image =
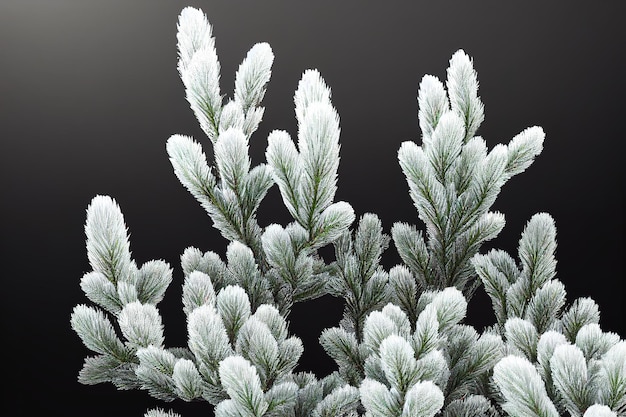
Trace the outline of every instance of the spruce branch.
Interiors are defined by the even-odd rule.
[[[164,340],[160,314],[156,308],[172,279],[172,271],[167,263],[159,260],[150,261],[138,268],[131,256],[127,230],[122,213],[115,200],[107,196],[95,196],[88,207],[85,228],[88,257],[93,270],[82,277],[81,286],[86,295],[97,307],[80,305],[75,308],[71,317],[72,328],[79,336],[87,348],[99,355],[86,359],[79,376],[80,382],[88,384],[111,382],[122,389],[135,389],[140,387],[140,382],[135,372],[139,361],[136,356],[137,350],[151,345],[162,346]],[[118,322],[121,338],[111,321],[111,317]]]
[[[565,292],[561,283],[553,279],[555,275],[556,261],[554,257],[556,246],[556,231],[553,219],[546,213],[538,213],[531,218],[525,228],[519,243],[519,256],[522,269],[518,269],[513,259],[503,252],[493,250],[485,255],[475,255],[472,262],[490,297],[501,329],[508,318],[522,317],[528,320],[541,332],[548,330],[554,326],[565,302]]]
[[[495,408],[485,397],[476,395],[471,395],[464,398],[452,402],[447,406],[443,416],[446,417],[496,417],[500,415]]]
[[[464,51],[460,50],[454,54],[450,60],[450,64],[447,70],[447,80],[446,84],[450,97],[451,110],[462,118],[466,132],[464,140],[466,142],[473,137],[478,128],[484,119],[484,107],[477,94],[478,88],[478,84],[477,75],[470,57]]]
[[[286,131],[274,131],[270,133],[266,155],[267,161],[273,169],[275,180],[278,185],[284,202],[293,217],[307,232],[311,247],[318,248],[329,243],[346,230],[354,220],[354,213],[350,205],[344,202],[332,203],[336,192],[337,172],[339,161],[339,117],[330,100],[330,90],[317,70],[306,70],[302,76],[294,96],[296,116],[298,124],[298,150]]]
[[[253,46],[240,65],[235,78],[234,98],[224,105],[219,85],[220,71],[211,25],[202,11],[187,6],[180,14],[178,25],[178,68],[191,107],[213,146],[217,171],[215,176],[210,169],[200,144],[187,137],[174,134],[168,142],[168,153],[177,177],[208,212],[217,228],[226,239],[240,241],[251,248],[262,271],[267,267],[260,240],[261,230],[255,218],[255,213],[273,182],[269,169],[263,163],[252,169],[249,156],[248,141],[260,123],[264,110],[260,105],[270,78],[274,55],[268,44],[260,43]]]
[[[292,303],[318,297],[326,292],[324,279],[332,279],[331,268],[320,260],[316,250],[339,239],[348,229],[355,219],[354,210],[347,202],[333,202],[337,186],[337,173],[339,162],[339,117],[330,100],[330,90],[317,70],[306,70],[302,76],[294,96],[295,109],[298,126],[298,148],[286,131],[273,130],[268,137],[266,157],[286,207],[295,221],[286,227],[271,225],[265,229],[262,239],[272,269],[269,276],[274,278],[274,297],[280,302],[282,311],[288,311]]]
[[[578,347],[565,344],[555,348],[550,363],[554,385],[562,396],[562,404],[569,412],[572,416],[581,416],[586,409],[591,405],[592,393],[593,385],[589,385],[587,364],[583,354]]]
[[[138,301],[134,301],[125,305],[118,317],[118,321],[122,334],[128,341],[128,345],[135,349],[149,346],[162,347],[164,340],[161,318],[157,309],[153,305],[147,304],[142,304]]]
[[[87,210],[87,220],[85,226],[85,233],[87,237],[87,252],[90,264],[94,272],[102,274],[113,284],[130,281],[134,271],[131,256],[127,232],[123,216],[119,207],[113,199],[107,196],[95,196]]]
[[[606,405],[612,410],[621,415],[626,412],[626,343],[622,340],[612,346],[601,358],[601,369],[599,373],[597,386],[599,387],[599,402]]]
[[[244,133],[249,138],[255,130],[256,131],[264,113],[264,108],[259,106],[265,94],[267,85],[271,76],[271,67],[273,63],[274,55],[268,43],[258,43],[252,47],[239,67],[235,79],[235,83],[234,100],[241,109],[244,116],[242,128]]]
[[[501,214],[488,212],[504,183],[514,175],[526,169],[542,149],[543,131],[537,127],[529,128],[513,138],[509,145],[498,145],[488,152],[484,140],[474,135],[484,118],[484,107],[477,94],[478,83],[471,59],[462,51],[457,51],[452,57],[447,73],[447,91],[437,77],[425,76],[421,82],[418,97],[420,127],[422,131],[422,145],[418,146],[413,142],[404,142],[397,154],[420,218],[426,226],[426,237],[412,230],[410,225],[399,224],[394,227],[394,242],[400,256],[416,277],[419,287],[440,289],[454,285],[470,297],[476,288],[474,271],[469,261],[479,250],[482,243],[496,237],[504,226],[504,219]]]
[[[177,358],[171,351],[151,346],[137,350],[137,356],[140,363],[135,372],[142,384],[142,388],[148,391],[151,396],[166,401],[172,401],[177,398],[177,390],[176,383],[173,378],[174,369],[177,362]]]
[[[544,384],[536,370],[531,363],[524,359],[516,356],[507,356],[498,363],[494,368],[494,380],[507,401],[503,404],[503,408],[510,416],[547,417],[558,417],[559,415],[554,405],[550,400],[547,395]]]
[[[93,351],[102,355],[106,355],[121,361],[128,360],[129,354],[128,350],[117,336],[113,326],[103,312],[97,309],[83,305],[79,305],[74,308],[71,319],[71,324],[73,329],[81,339],[86,347]]]
[[[335,250],[335,270],[327,284],[328,292],[335,296],[343,298],[346,302],[342,327],[352,333],[357,340],[361,341],[364,321],[367,315],[388,302],[388,292],[386,288],[388,276],[380,264],[382,254],[388,246],[389,237],[383,233],[381,221],[374,214],[366,213],[361,217],[357,228],[353,235],[347,232],[334,242]]]
[[[544,212],[533,216],[524,229],[519,244],[520,267],[507,255],[499,251],[492,251],[485,255],[476,255],[472,261],[493,303],[499,325],[496,329],[506,342],[510,356],[500,361],[494,369],[494,381],[503,397],[502,408],[510,415],[539,415],[559,413],[576,416],[623,412],[626,399],[626,384],[622,383],[623,361],[612,362],[613,354],[619,352],[623,343],[617,334],[603,332],[598,324],[599,316],[597,305],[588,298],[576,299],[565,312],[566,296],[563,284],[556,278],[556,262],[554,255],[556,248],[556,231],[553,219]],[[608,363],[615,375],[610,381],[603,366]],[[519,379],[518,372],[528,373],[524,380]],[[532,376],[528,367],[533,367]]]
[[[313,417],[324,417],[343,416],[350,417],[356,415],[354,411],[358,405],[359,397],[359,393],[357,389],[349,385],[346,385],[336,388],[325,397],[316,407],[312,414]]]
[[[231,356],[222,361],[219,368],[220,378],[231,399],[223,401],[216,408],[216,416],[228,416],[234,413],[259,417],[263,415],[269,406],[265,400],[261,388],[261,384],[255,368],[247,361],[243,357],[237,356]]]

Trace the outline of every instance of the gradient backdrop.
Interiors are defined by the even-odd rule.
[[[625,83],[623,3],[617,1],[578,5],[568,2],[524,2],[523,7],[497,1],[479,2],[321,2],[123,1],[1,0],[0,5],[0,97],[2,260],[2,369],[9,388],[3,390],[2,415],[127,416],[141,416],[148,407],[168,406],[139,391],[118,392],[110,385],[87,387],[75,382],[84,357],[90,355],[68,324],[73,305],[88,302],[78,286],[81,276],[89,270],[84,243],[83,226],[87,204],[95,194],[109,194],[119,201],[131,232],[132,252],[138,263],[162,257],[175,268],[174,281],[162,304],[167,346],[186,345],[185,325],[180,298],[182,279],[178,257],[188,245],[224,254],[226,243],[212,227],[209,218],[175,178],[165,151],[165,142],[172,133],[190,134],[208,146],[185,99],[176,69],[176,19],[185,4],[204,8],[213,24],[222,70],[222,91],[231,95],[235,69],[254,42],[269,41],[276,55],[263,123],[250,144],[254,164],[263,161],[267,134],[278,127],[296,135],[292,96],[303,70],[317,67],[333,90],[333,102],[341,117],[341,159],[337,199],[349,201],[359,216],[367,211],[379,214],[388,233],[394,221],[419,222],[395,155],[402,141],[419,139],[416,93],[422,75],[432,74],[444,79],[449,57],[461,47],[474,58],[487,117],[479,131],[490,146],[507,141],[526,127],[540,124],[547,133],[544,152],[528,170],[507,183],[494,207],[506,214],[507,227],[489,246],[503,248],[516,256],[517,241],[527,220],[536,212],[547,211],[556,219],[558,234],[558,276],[566,285],[569,299],[590,295],[600,304],[603,328],[626,336],[624,276],[624,141]],[[321,329],[337,324],[343,307],[338,300],[324,298],[293,308],[291,330],[303,338],[305,350],[300,369],[325,375],[334,368],[316,342]],[[260,224],[290,221],[274,187],[259,211]],[[468,322],[481,326],[491,323],[490,302],[481,290],[471,303]],[[208,405],[176,402],[172,406],[185,416],[208,416]],[[399,262],[394,248],[386,252],[385,267]]]

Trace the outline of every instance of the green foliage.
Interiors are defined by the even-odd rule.
[[[471,58],[460,50],[452,55],[445,84],[429,74],[423,77],[418,94],[421,146],[409,140],[401,145],[397,156],[423,228],[404,222],[395,223],[387,236],[377,215],[364,213],[353,228],[356,213],[348,203],[336,200],[340,126],[329,88],[317,70],[305,70],[294,94],[298,141],[281,129],[269,133],[265,164],[252,166],[248,145],[264,114],[262,103],[275,55],[267,43],[253,45],[236,72],[233,98],[227,99],[220,90],[220,68],[211,26],[202,11],[188,7],[181,12],[178,25],[178,68],[190,106],[209,140],[216,161],[210,163],[200,143],[185,135],[172,135],[166,145],[175,175],[211,217],[214,226],[229,241],[224,259],[214,252],[189,247],[182,253],[182,307],[187,323],[188,347],[168,348],[158,307],[174,274],[169,265],[158,259],[138,266],[131,256],[128,234],[120,208],[110,196],[96,196],[88,207],[85,229],[90,270],[79,283],[92,306],[76,305],[69,322],[85,346],[96,355],[86,359],[78,381],[85,384],[111,383],[120,389],[142,389],[161,401],[207,401],[219,417],[419,417],[576,416],[591,417],[626,416],[626,343],[618,335],[600,330],[598,306],[588,297],[568,303],[564,286],[556,277],[556,227],[551,216],[542,212],[531,217],[519,240],[518,261],[499,249],[480,254],[481,245],[499,234],[504,226],[504,215],[490,210],[503,185],[513,176],[526,170],[543,148],[544,132],[537,126],[523,130],[506,145],[500,144],[489,150],[477,132],[484,119],[484,107],[478,95],[478,82]],[[308,372],[294,372],[304,348],[299,337],[289,335],[288,317],[292,304],[330,294],[345,301],[344,316],[337,326],[323,330],[318,341],[337,365],[336,371],[320,379]],[[490,298],[496,318],[494,325],[480,332],[464,322],[472,294],[481,283]],[[293,222],[260,226],[255,217],[261,202],[275,183]],[[402,262],[386,271],[380,261],[392,240]],[[147,411],[145,417],[179,417],[175,412],[157,408]],[[330,263],[320,257],[320,248],[333,244],[335,257]]]

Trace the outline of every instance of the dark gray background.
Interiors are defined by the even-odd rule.
[[[212,21],[222,68],[222,91],[231,95],[235,70],[253,43],[267,40],[276,54],[274,69],[265,102],[267,114],[251,145],[254,163],[263,161],[267,134],[276,127],[296,134],[292,96],[303,70],[318,67],[333,91],[333,101],[341,117],[341,160],[337,198],[351,203],[358,215],[372,211],[381,217],[387,233],[394,221],[418,222],[395,156],[402,140],[419,140],[416,93],[421,76],[428,73],[444,78],[450,56],[461,47],[474,58],[487,117],[479,132],[492,147],[536,123],[547,132],[544,152],[529,170],[509,181],[494,206],[506,215],[507,227],[489,247],[500,247],[515,255],[519,234],[532,214],[543,210],[555,217],[558,231],[558,276],[565,284],[570,298],[591,295],[601,307],[603,328],[624,335],[624,184],[623,123],[625,87],[623,8],[620,2],[473,2],[336,2],[118,1],[4,0],[0,2],[0,109],[3,285],[1,309],[4,376],[11,388],[3,390],[3,414],[24,416],[39,413],[70,416],[141,416],[147,407],[166,406],[142,392],[118,392],[111,386],[85,387],[75,381],[87,351],[68,326],[73,305],[87,302],[79,287],[80,276],[89,270],[84,247],[83,226],[86,206],[95,194],[109,194],[119,201],[130,229],[133,254],[138,263],[162,257],[175,267],[174,281],[162,305],[168,347],[185,344],[185,323],[181,309],[179,256],[187,245],[223,253],[226,243],[213,228],[207,215],[175,179],[165,151],[165,141],[173,133],[189,134],[208,145],[187,105],[176,70],[176,19],[184,4],[202,7]],[[317,345],[318,333],[340,320],[341,302],[327,298],[296,307],[291,318],[293,331],[304,339],[306,349],[300,368],[324,375],[334,367]],[[261,225],[289,220],[274,187],[258,213]],[[481,326],[492,322],[487,298],[481,291],[471,303],[468,322]],[[208,405],[175,403],[174,408],[186,416],[207,415]],[[399,261],[393,247],[385,255],[387,268]]]

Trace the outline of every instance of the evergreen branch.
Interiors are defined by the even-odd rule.
[[[547,213],[540,213],[533,216],[526,226],[519,244],[519,256],[523,267],[522,276],[527,277],[528,287],[526,290],[526,296],[529,297],[541,286],[546,282],[555,276],[556,261],[554,258],[554,254],[556,246],[556,230],[552,219]]]
[[[238,356],[230,356],[221,362],[219,370],[220,374],[220,379],[229,395],[232,399],[219,404],[216,410],[216,415],[220,415],[224,408],[229,408],[242,414],[260,417],[265,413],[269,406],[263,395],[259,378],[255,368],[246,360],[242,357]]]
[[[195,270],[185,277],[182,294],[183,304],[183,310],[187,316],[195,309],[204,305],[214,305],[216,297],[215,291],[210,277],[205,273],[198,270]]]
[[[200,365],[200,371],[204,373],[206,378],[218,370],[219,364],[223,359],[232,354],[232,349],[229,343],[228,336],[221,317],[212,305],[204,305],[194,310],[188,317],[188,323],[189,347]]]
[[[215,142],[220,131],[219,126],[220,113],[222,108],[222,97],[220,93],[219,81],[220,73],[220,65],[216,53],[214,49],[200,49],[193,54],[187,67],[179,66],[181,78],[186,90],[186,97],[202,129],[211,141]]]
[[[417,382],[417,362],[414,357],[414,351],[408,342],[402,337],[395,335],[390,335],[381,342],[379,349],[381,359],[381,363],[387,380],[391,385],[395,389],[403,396],[411,386]]]
[[[444,401],[444,396],[440,389],[433,383],[429,381],[424,381],[413,386],[407,394],[405,403],[402,414],[402,417],[410,417],[414,416],[421,417],[433,417],[443,407]]]
[[[564,286],[561,282],[554,280],[546,283],[540,288],[536,290],[530,301],[526,310],[525,318],[531,322],[540,334],[554,327],[558,315],[565,304],[566,298],[566,294]]]
[[[510,416],[529,417],[560,417],[554,405],[550,400],[547,395],[544,384],[534,367],[527,360],[514,356],[507,356],[498,363],[494,368],[494,380],[504,396],[506,400],[502,407]]]
[[[127,362],[129,359],[129,352],[118,338],[112,325],[108,319],[101,311],[94,308],[83,305],[79,305],[74,308],[71,318],[71,326],[81,339],[86,347],[97,353],[111,356],[122,362]]]
[[[560,320],[564,335],[571,341],[574,341],[580,329],[587,324],[598,324],[600,316],[598,305],[590,298],[578,298],[573,302],[568,311],[564,313]]]
[[[455,400],[445,407],[443,417],[495,417],[499,415],[495,408],[486,397],[479,395],[470,395],[461,399]]]
[[[439,122],[442,115],[449,111],[449,104],[447,95],[443,85],[439,79],[431,75],[425,75],[420,83],[418,94],[418,116],[420,128],[423,136],[422,141],[424,144],[429,143],[432,135]]]
[[[266,302],[271,302],[272,298],[267,278],[259,270],[253,251],[245,245],[237,241],[233,241],[228,246],[226,255],[228,262],[228,267],[226,273],[230,276],[230,280],[243,288],[249,298],[253,312],[259,306]]]
[[[538,342],[539,336],[535,327],[528,321],[515,317],[508,319],[505,325],[505,336],[508,343],[529,360],[532,361],[536,360],[536,347]]]
[[[177,398],[176,384],[172,376],[177,362],[175,355],[164,349],[152,346],[145,348],[138,349],[137,354],[140,363],[135,372],[142,385],[142,388],[148,391],[151,396],[167,401],[171,401]]]
[[[224,149],[225,145],[217,139],[221,145],[216,144],[216,150],[219,150],[219,155],[226,153],[229,157],[224,156],[219,165],[224,172],[224,182],[228,188],[220,189],[217,185],[216,180],[209,167],[200,144],[185,136],[177,135],[171,136],[167,143],[167,150],[176,175],[188,191],[197,199],[213,220],[215,226],[226,239],[240,241],[250,247],[254,252],[261,265],[264,265],[264,255],[261,248],[260,238],[254,228],[248,227],[248,222],[244,223],[241,214],[241,202],[236,203],[238,196],[233,189],[240,190],[243,173],[247,174],[247,170],[240,167],[241,162],[233,161],[233,158],[242,158],[237,149],[241,150],[241,140],[234,131],[226,137],[232,138],[232,145],[235,149]],[[223,141],[230,142],[229,138]]]
[[[242,199],[246,190],[243,187],[245,179],[250,169],[250,160],[248,156],[248,144],[244,134],[241,130],[231,128],[220,133],[215,143],[214,149],[216,162],[223,189],[227,188],[233,191],[237,197],[239,206],[242,206]]]
[[[382,225],[378,217],[370,213],[366,213],[361,218],[353,237],[346,232],[340,239],[335,239],[336,272],[328,284],[329,290],[333,295],[346,299],[346,308],[344,314],[346,325],[353,333],[360,342],[364,320],[368,313],[385,304],[388,298],[388,293],[385,288],[388,281],[388,275],[380,267],[381,255],[388,246],[389,238],[382,231]]]
[[[266,85],[269,81],[271,76],[271,68],[274,58],[273,53],[268,43],[258,43],[251,48],[246,57],[239,67],[235,77],[235,88],[234,95],[235,101],[240,104],[244,114],[248,113],[250,109],[253,109],[259,105],[263,98],[266,90]]]
[[[455,165],[455,173],[454,184],[457,195],[463,195],[472,184],[482,161],[487,157],[487,147],[484,139],[480,137],[473,137],[464,145],[458,158]]]
[[[286,382],[274,386],[265,393],[265,399],[268,403],[268,409],[265,415],[278,416],[282,415],[290,410],[297,400],[298,386],[293,382]]]
[[[551,373],[555,385],[562,398],[562,403],[569,412],[574,416],[581,416],[586,409],[591,405],[591,396],[589,390],[588,371],[586,361],[581,351],[575,346],[564,344],[556,347],[550,361]]]
[[[429,144],[425,148],[427,156],[431,164],[437,180],[442,186],[451,182],[452,168],[462,149],[464,134],[464,127],[462,119],[454,113],[450,112],[446,112],[440,117],[437,125],[433,132]]]
[[[165,292],[172,280],[172,270],[168,264],[161,260],[154,260],[144,263],[138,271],[134,285],[137,292],[137,297],[139,301],[145,304],[150,304],[157,305],[163,298]]]
[[[118,318],[120,329],[123,335],[128,341],[129,345],[136,349],[150,346],[161,347],[164,341],[163,328],[160,316],[156,307],[150,304],[141,304],[138,300],[125,305]]]
[[[240,287],[231,285],[222,289],[216,299],[216,307],[221,319],[223,325],[229,338],[231,345],[235,345],[239,331],[250,316],[252,308],[247,293]]]
[[[219,130],[223,132],[232,129],[239,130],[245,132],[245,124],[246,118],[241,103],[231,99],[223,106],[219,115]]]
[[[279,360],[279,352],[278,343],[272,334],[268,326],[255,317],[249,317],[237,332],[236,351],[255,365],[261,384],[261,389],[268,389],[273,383],[276,377],[276,373]]]
[[[361,401],[368,412],[374,417],[398,416],[401,411],[402,404],[398,394],[390,392],[386,386],[378,381],[366,378],[360,386],[360,391]]]
[[[200,144],[185,136],[179,135],[174,135],[167,141],[167,150],[176,175],[185,188],[196,198],[211,217],[216,228],[229,240],[243,239],[244,235],[233,208],[224,198],[217,188],[216,180],[208,165]]]
[[[620,341],[610,348],[607,353],[602,356],[601,369],[599,373],[599,380],[597,385],[600,389],[599,398],[603,404],[605,404],[613,410],[621,414],[626,411],[626,342]]]
[[[401,307],[409,319],[412,328],[415,324],[417,319],[417,286],[413,277],[406,267],[398,265],[389,270],[389,283],[392,290],[390,295],[393,303]]]
[[[81,288],[89,300],[100,306],[112,314],[119,314],[124,304],[120,298],[116,285],[107,279],[102,273],[93,271],[82,276],[80,284]]]
[[[188,279],[193,272],[197,271],[202,273],[209,277],[211,284],[215,292],[229,284],[234,284],[228,280],[230,277],[226,273],[227,266],[216,253],[209,251],[203,254],[200,250],[190,247],[185,249],[181,257],[181,265],[185,278]]]
[[[331,101],[330,99],[331,93],[328,87],[318,71],[313,69],[309,69],[304,72],[299,83],[294,96],[295,112],[299,127],[304,124],[304,121],[307,110],[310,105],[317,102],[331,105]]]
[[[508,145],[508,159],[506,167],[507,173],[512,176],[522,172],[530,165],[535,157],[540,154],[543,148],[543,143],[545,135],[541,127],[534,126],[526,129],[513,138]]]
[[[202,396],[203,392],[203,381],[200,374],[191,360],[185,359],[178,359],[175,365],[172,374],[172,379],[176,387],[176,391],[179,397],[185,401],[191,401]]]
[[[411,198],[412,198],[420,216],[424,221],[428,227],[437,228],[438,232],[442,233],[441,226],[445,220],[446,213],[442,211],[445,205],[444,200],[445,191],[441,184],[436,181],[427,157],[423,149],[412,142],[407,141],[403,142],[398,152],[398,157],[400,164],[409,184]]]
[[[104,275],[111,283],[116,284],[120,281],[127,281],[131,279],[132,263],[127,231],[120,208],[114,200],[107,196],[95,196],[87,209],[87,219],[85,225],[85,233],[87,237],[87,252],[90,264],[94,272],[98,272]]]
[[[272,131],[268,137],[268,147],[266,153],[266,157],[268,164],[272,167],[275,180],[279,187],[283,201],[292,216],[302,225],[303,220],[299,216],[300,209],[299,206],[300,197],[298,191],[298,186],[302,174],[301,167],[301,158],[295,146],[288,133],[284,131]]]
[[[510,286],[510,282],[516,280],[519,273],[514,260],[505,252],[498,250],[492,250],[485,255],[476,254],[471,261],[476,271],[484,286],[486,292],[492,300],[492,304],[499,327],[503,326],[508,316],[507,307],[507,292]]]
[[[548,331],[541,335],[537,344],[537,368],[540,375],[545,382],[547,391],[550,397],[555,398],[556,396],[556,390],[554,387],[550,362],[554,353],[554,351],[558,346],[568,344],[565,338],[561,333],[554,331]]]
[[[463,119],[466,130],[464,143],[471,139],[484,119],[484,106],[477,94],[478,88],[478,84],[477,75],[473,67],[473,63],[467,54],[463,50],[459,50],[451,57],[449,67],[447,71],[447,86],[450,98],[451,109]]]
[[[337,113],[330,104],[315,102],[308,106],[298,134],[298,145],[303,166],[303,173],[299,187],[299,195],[302,201],[300,215],[304,222],[303,226],[309,231],[311,238],[313,238],[314,218],[330,205],[333,199],[336,188],[336,176],[339,160],[339,122]]]
[[[345,384],[344,386],[336,388],[321,401],[318,404],[312,414],[313,417],[331,417],[343,415],[348,415],[349,412],[355,410],[358,404],[359,396],[359,391],[354,387]]]
[[[180,13],[177,25],[177,46],[179,59],[178,61],[179,71],[183,71],[188,67],[193,56],[198,50],[213,50],[215,41],[212,35],[212,28],[206,16],[201,10],[190,7],[185,7]]]

